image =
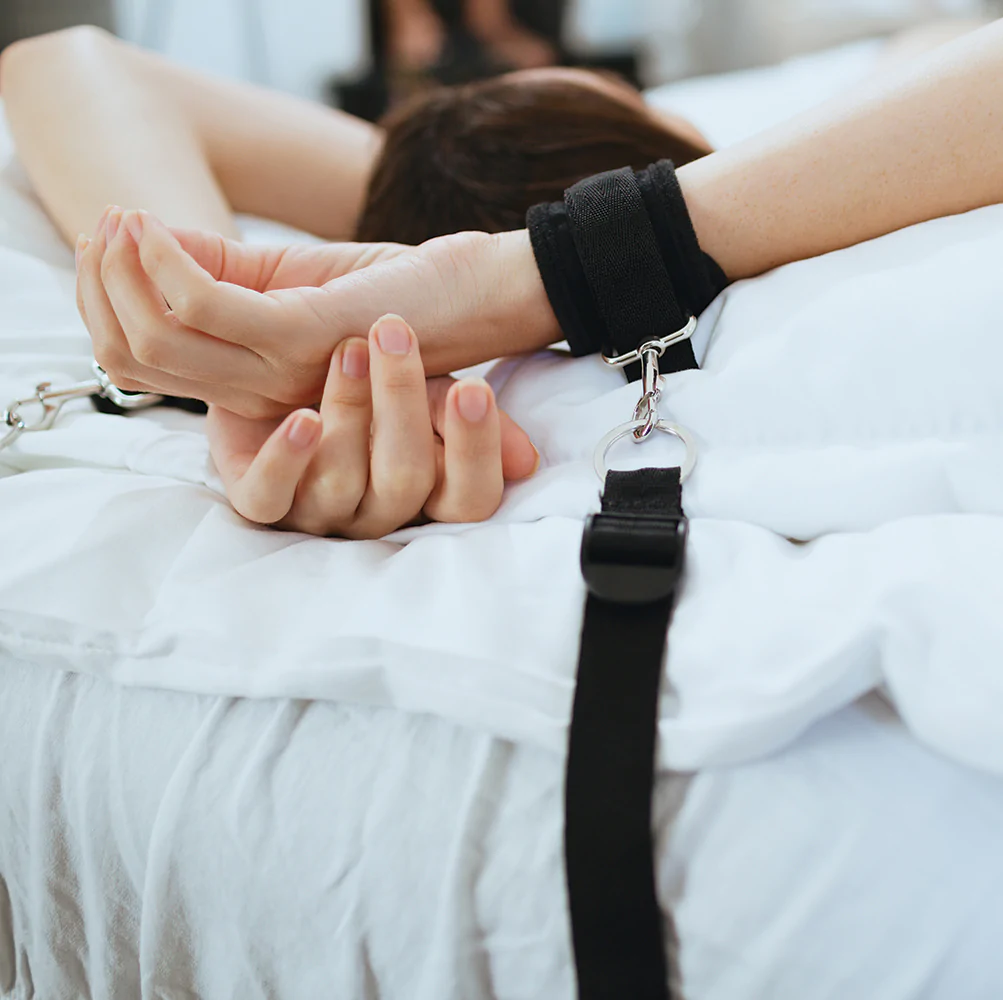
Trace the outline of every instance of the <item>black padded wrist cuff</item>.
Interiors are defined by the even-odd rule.
[[[627,167],[580,181],[566,192],[564,202],[534,206],[527,215],[527,224],[540,272],[553,309],[575,355],[600,351],[611,355],[632,351],[645,340],[662,337],[685,326],[689,316],[700,313],[728,283],[717,263],[700,249],[673,167],[666,159],[636,174]],[[664,370],[696,367],[688,341],[669,349],[673,354]]]
[[[606,334],[606,329],[577,253],[564,202],[538,204],[527,212],[527,226],[544,286],[558,322],[568,341],[573,355],[578,356],[596,353]]]

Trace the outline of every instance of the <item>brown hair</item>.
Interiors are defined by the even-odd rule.
[[[526,211],[536,203],[560,199],[567,188],[591,174],[627,166],[640,169],[667,157],[678,166],[711,152],[678,135],[641,104],[617,97],[596,86],[559,79],[534,80],[500,77],[472,84],[426,92],[384,118],[385,143],[370,181],[367,199],[355,235],[359,242],[391,241],[414,245],[436,236],[468,230],[496,232],[522,228]]]

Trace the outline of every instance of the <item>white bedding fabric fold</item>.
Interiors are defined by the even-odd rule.
[[[91,676],[50,671],[0,655],[0,689],[7,697],[0,730],[0,993],[8,1000],[92,997],[104,1000],[241,1000],[337,998],[352,1000],[570,1000],[575,995],[562,878],[563,755],[512,744],[426,716],[319,701],[228,699],[122,687]],[[886,705],[873,696],[828,718],[767,760],[687,777],[663,773],[656,784],[658,893],[677,919],[686,996],[695,1000],[995,1000],[1003,994],[999,942],[1003,929],[1003,780],[953,763],[917,744]]]
[[[748,760],[782,747],[815,720],[882,686],[919,739],[965,763],[1003,773],[1003,615],[998,553],[1003,551],[1003,281],[1003,207],[920,226],[736,285],[703,317],[699,334],[704,369],[667,378],[663,410],[697,434],[701,459],[684,495],[692,526],[686,586],[671,631],[661,722],[661,763],[683,769]],[[488,525],[419,528],[370,544],[316,539],[255,528],[235,515],[220,495],[198,418],[164,411],[126,418],[99,415],[75,404],[52,432],[26,437],[0,460],[0,651],[55,668],[107,677],[125,684],[229,695],[305,697],[394,706],[554,750],[564,745],[584,593],[576,564],[582,515],[598,506],[591,451],[604,432],[628,416],[638,391],[596,360],[546,354],[499,364],[492,374],[505,408],[531,432],[545,460],[539,475],[510,489],[500,513]],[[8,164],[0,190],[0,400],[25,394],[38,379],[77,379],[87,373],[88,340],[74,310],[71,260]],[[623,445],[618,458],[636,465],[671,458],[672,447]]]

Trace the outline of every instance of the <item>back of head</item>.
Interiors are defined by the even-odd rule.
[[[427,93],[396,110],[385,119],[386,141],[373,173],[355,238],[362,242],[391,241],[415,245],[433,237],[468,230],[499,232],[522,228],[526,211],[536,203],[561,199],[566,189],[586,176],[627,165],[639,170],[665,157],[680,166],[709,152],[662,122],[639,101],[620,96],[612,89],[561,79],[522,79],[513,75]]]

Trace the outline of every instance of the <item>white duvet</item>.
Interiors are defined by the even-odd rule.
[[[561,758],[582,597],[576,566],[581,513],[597,503],[589,460],[593,441],[631,409],[635,393],[593,363],[545,356],[496,368],[493,379],[542,444],[547,465],[537,480],[512,491],[494,524],[469,530],[425,529],[382,544],[322,542],[251,529],[220,501],[195,418],[163,411],[131,420],[96,416],[80,405],[55,433],[27,439],[0,462],[0,805],[9,835],[0,838],[0,992],[28,996],[252,996],[559,997],[573,994],[560,882]],[[785,753],[696,775],[680,808],[684,778],[662,773],[656,786],[660,899],[676,913],[687,995],[712,1000],[998,1000],[1000,782],[919,747],[873,696],[837,712],[857,691],[885,684],[922,740],[960,760],[1000,770],[997,606],[998,406],[1000,210],[934,224],[734,288],[700,326],[706,369],[669,380],[667,408],[701,438],[701,464],[686,492],[695,537],[687,593],[671,632],[669,666],[677,692],[663,706],[664,761],[748,759],[781,744]],[[0,405],[41,378],[85,376],[87,340],[72,307],[72,260],[10,165],[0,175]],[[321,701],[232,700],[143,690],[148,685],[186,690],[319,692]],[[719,136],[749,127],[718,101]],[[330,698],[404,707],[400,713],[324,701]],[[625,446],[620,458],[643,460],[650,450]]]
[[[882,686],[919,739],[967,764],[1003,772],[1003,696],[1000,553],[1003,549],[1003,338],[1003,207],[930,223],[733,286],[702,318],[697,338],[704,368],[666,378],[664,411],[696,433],[701,457],[684,495],[692,523],[687,580],[671,631],[661,721],[661,764],[684,769],[748,760],[782,747],[815,720]],[[420,528],[370,543],[323,540],[255,528],[234,514],[220,494],[197,418],[164,412],[126,418],[98,415],[79,403],[52,432],[25,437],[0,460],[0,651],[55,668],[103,676],[127,684],[220,694],[334,699],[424,712],[522,742],[560,751],[569,714],[583,596],[576,559],[582,518],[599,500],[591,459],[594,442],[631,412],[637,391],[594,358],[575,360],[550,352],[497,365],[492,374],[504,407],[531,432],[544,458],[539,475],[510,489],[498,515],[485,526]],[[0,399],[24,395],[37,380],[79,379],[87,374],[88,341],[73,305],[72,261],[9,165],[0,196]],[[660,444],[618,451],[624,465],[672,460],[672,446]]]

